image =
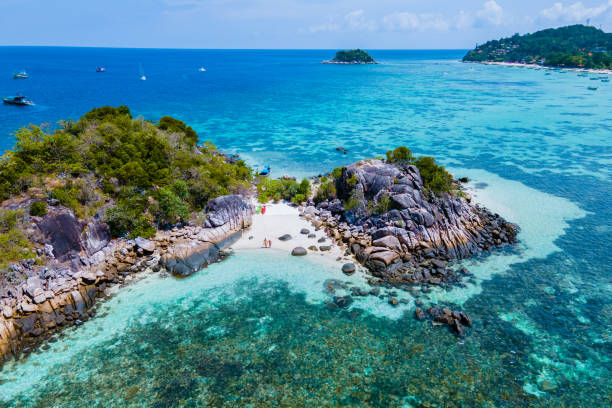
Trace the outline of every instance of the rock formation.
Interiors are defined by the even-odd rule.
[[[317,227],[324,227],[335,240],[340,243],[376,276],[387,282],[400,283],[425,283],[438,285],[444,282],[457,280],[461,274],[447,268],[448,261],[464,258],[498,247],[516,242],[518,227],[477,205],[471,204],[470,197],[461,192],[455,195],[444,193],[436,195],[426,189],[418,169],[412,165],[398,166],[378,160],[364,160],[343,168],[341,177],[336,180],[337,197],[306,207],[301,213]],[[376,211],[371,209],[384,204],[389,207]],[[350,202],[350,208],[345,208],[346,202]]]
[[[64,207],[52,207],[44,217],[33,217],[31,236],[44,246],[48,262],[41,267],[25,260],[11,266],[13,277],[0,283],[0,363],[11,355],[37,344],[48,335],[65,326],[79,324],[93,314],[92,306],[97,298],[103,296],[110,286],[131,280],[139,272],[147,270],[157,271],[164,269],[178,276],[186,276],[219,259],[222,250],[233,243],[251,223],[252,209],[240,196],[223,196],[210,201],[207,210],[207,219],[203,226],[188,226],[167,231],[160,231],[151,239],[111,239],[108,226],[101,221],[82,222]]]

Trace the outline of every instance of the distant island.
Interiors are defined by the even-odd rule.
[[[338,51],[333,59],[324,61],[321,63],[330,64],[378,64],[367,52],[360,49],[353,49],[355,50],[342,51]]]
[[[612,56],[609,51],[612,50],[612,33],[607,33],[592,26],[578,25],[573,25],[554,29],[546,29],[530,34],[522,35],[516,34],[512,37],[489,41],[468,52],[463,59],[464,62],[474,62],[534,64],[553,67],[565,67],[591,69],[612,69]]]

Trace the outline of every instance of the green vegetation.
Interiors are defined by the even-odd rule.
[[[45,202],[41,201],[38,201],[31,204],[29,210],[30,215],[42,217],[43,216],[47,213],[47,206]]]
[[[24,218],[25,214],[23,210],[0,210],[0,269],[4,268],[9,264],[23,259],[34,258],[39,261],[31,243],[26,237],[23,231],[24,225]]]
[[[467,53],[463,60],[481,62],[485,61],[508,62],[539,63],[549,66],[576,67],[602,69],[612,69],[612,33],[606,33],[592,26],[574,25],[555,29],[548,29],[521,36],[516,34],[512,37],[488,42]]]
[[[444,167],[436,164],[434,158],[426,156],[415,158],[407,147],[402,146],[386,153],[387,158],[387,162],[400,165],[415,165],[418,169],[421,175],[425,187],[429,190],[436,194],[443,192],[454,193],[454,188],[452,175],[447,172]]]
[[[375,60],[366,52],[362,50],[358,49],[346,51],[337,51],[335,58],[331,61],[335,62],[352,63],[375,63]]]
[[[93,216],[104,204],[107,208],[104,214],[114,236],[152,235],[155,227],[162,227],[186,221],[192,213],[201,211],[210,199],[225,194],[238,193],[247,188],[252,177],[251,171],[242,161],[230,162],[210,142],[197,146],[197,135],[194,130],[175,118],[163,117],[158,124],[132,117],[126,106],[112,107],[105,106],[88,112],[77,122],[63,121],[60,128],[50,133],[35,125],[16,131],[17,142],[14,151],[8,152],[0,161],[0,201],[15,195],[36,187],[71,209],[80,217]]]
[[[404,146],[400,146],[393,150],[386,153],[387,162],[395,164],[410,164],[414,159],[411,150]]]
[[[336,191],[334,180],[323,182],[319,185],[314,198],[315,203],[319,203],[331,198],[335,197]]]
[[[303,202],[311,193],[311,188],[310,183],[307,179],[303,179],[300,183],[292,179],[273,179],[265,177],[257,184],[258,198],[259,202],[263,203],[267,202],[271,199],[275,201],[286,200],[290,201],[296,204]]]

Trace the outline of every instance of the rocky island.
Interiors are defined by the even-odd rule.
[[[612,56],[609,51],[612,50],[612,33],[607,33],[592,26],[577,25],[543,30],[530,34],[522,35],[516,34],[512,37],[489,41],[468,52],[463,59],[464,62],[509,63],[534,64],[552,67],[566,67],[603,70],[612,69]]]
[[[165,116],[157,123],[133,118],[127,107],[93,109],[75,122],[62,122],[58,130],[48,131],[35,126],[18,130],[16,148],[0,160],[0,341],[0,361],[34,347],[64,327],[79,324],[95,314],[97,299],[108,296],[111,287],[130,282],[143,272],[170,274],[180,279],[224,258],[224,250],[238,240],[253,224],[255,193],[260,203],[285,200],[293,202],[302,218],[326,236],[320,238],[305,227],[299,231],[303,241],[317,238],[320,245],[293,248],[292,255],[301,256],[316,252],[355,260],[339,266],[346,275],[357,273],[355,263],[368,270],[368,284],[406,289],[416,284],[424,291],[458,284],[468,270],[452,268],[450,262],[516,243],[518,227],[472,203],[458,181],[430,157],[416,157],[404,146],[388,152],[386,160],[364,160],[335,170],[327,176],[310,180],[255,178],[250,168],[237,158],[224,155],[209,143],[197,145],[198,135],[181,121]],[[449,325],[458,335],[472,322],[463,312],[431,305],[427,315],[437,323]],[[334,296],[333,303],[340,308],[350,306],[351,296]],[[353,296],[379,295],[377,289],[366,292],[356,287]],[[290,249],[292,237],[288,234],[277,238]],[[414,314],[419,321],[428,317],[419,307]],[[392,296],[388,302],[395,306],[400,301]],[[338,281],[328,283],[331,292]],[[273,222],[267,221],[268,232]]]
[[[234,160],[222,154],[210,143],[198,146],[195,131],[180,121],[166,116],[157,123],[132,118],[129,108],[121,106],[97,108],[87,113],[77,122],[62,122],[60,129],[50,132],[35,126],[18,130],[16,148],[0,160],[0,280],[0,361],[41,342],[45,337],[66,326],[79,324],[93,314],[96,299],[105,296],[111,286],[131,281],[138,272],[163,270],[178,276],[186,276],[223,257],[222,250],[236,240],[251,222],[252,206],[243,199],[242,193],[250,187],[251,171],[243,162]]]
[[[321,62],[324,64],[344,64],[348,65],[363,64],[378,64],[367,52],[360,49],[353,49],[355,50],[342,51],[338,51],[335,57],[331,60],[327,60]]]

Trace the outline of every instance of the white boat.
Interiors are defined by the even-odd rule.
[[[146,81],[147,79],[144,73],[142,66],[142,64],[139,64],[139,68],[140,80],[142,81]]]
[[[200,72],[204,72],[207,70],[202,66],[198,69],[199,71]]]

